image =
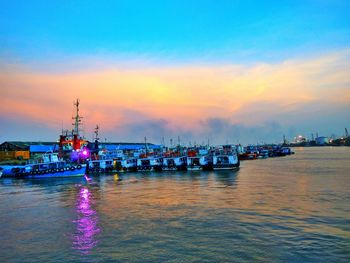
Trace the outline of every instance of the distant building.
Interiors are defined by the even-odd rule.
[[[5,142],[1,144],[0,145],[0,161],[15,160],[26,160],[30,158],[29,145],[23,142],[13,141],[8,141],[10,142]]]
[[[39,154],[45,153],[51,151],[58,151],[58,144],[55,142],[33,142],[11,141],[7,141],[0,144],[0,161],[15,160],[27,160],[34,155]]]
[[[305,143],[307,142],[307,138],[306,138],[301,135],[299,135],[294,138],[294,143],[298,144]]]

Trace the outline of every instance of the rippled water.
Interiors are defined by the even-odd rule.
[[[210,172],[177,172],[120,174],[119,179],[115,176],[91,177],[88,182],[85,178],[57,180],[22,180],[0,179],[0,262],[48,262],[52,261],[97,262],[242,262],[264,261],[269,262],[350,262],[350,147],[334,148],[295,148],[296,154],[288,157],[242,162],[240,171]]]

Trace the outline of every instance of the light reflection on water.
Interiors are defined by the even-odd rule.
[[[77,219],[72,222],[76,225],[76,230],[73,237],[73,248],[83,253],[88,254],[92,248],[96,246],[98,242],[97,240],[97,236],[100,232],[100,228],[98,226],[98,215],[95,210],[92,209],[91,204],[92,200],[91,199],[91,194],[87,187],[82,187],[77,197],[76,211],[77,215]]]
[[[106,176],[51,181],[0,180],[0,223],[1,227],[0,244],[1,257],[7,262],[61,261],[88,262],[160,262],[164,261],[181,262],[252,262],[256,261],[275,262],[349,262],[350,254],[350,191],[350,148],[312,148],[308,149],[296,149],[297,154],[290,157],[242,162],[240,171],[206,172],[176,172],[120,174],[116,176]]]

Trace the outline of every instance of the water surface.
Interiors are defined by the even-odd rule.
[[[109,262],[254,262],[350,262],[350,147],[321,147],[317,148],[297,148],[294,156],[242,162],[239,171],[138,173],[111,175],[92,177],[87,182],[86,178],[47,180],[22,180],[0,179],[0,262]]]

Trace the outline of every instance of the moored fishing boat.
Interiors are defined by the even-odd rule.
[[[163,171],[169,171],[182,170],[186,170],[187,162],[186,156],[181,156],[177,157],[163,157],[163,161],[162,168]]]
[[[116,170],[119,172],[136,172],[137,170],[137,158],[133,157],[128,157],[130,158],[125,158],[116,161]]]
[[[187,151],[187,170],[192,171],[196,171],[204,169],[202,168],[208,166],[208,160],[209,162],[207,155],[208,155],[208,151],[206,149],[202,149],[192,148]]]
[[[137,159],[137,165],[136,167],[137,171],[161,171],[162,169],[162,158],[160,157],[149,156],[151,157],[143,156],[141,156],[141,157]]]
[[[57,153],[48,153],[42,155],[42,161],[25,165],[25,166],[13,168],[8,176],[19,178],[31,178],[33,179],[48,178],[67,177],[84,176],[86,172],[86,164],[72,164],[65,161],[59,159]]]
[[[191,171],[202,170],[201,159],[202,157],[204,160],[204,157],[190,156],[188,156],[187,159],[187,170]]]
[[[108,160],[94,160],[88,161],[87,166],[87,173],[94,173],[96,174],[101,173],[112,172],[114,169],[114,164],[113,166],[114,161],[110,159],[106,159]]]
[[[220,147],[213,152],[211,156],[211,160],[209,163],[212,169],[215,170],[228,170],[237,168],[240,166],[240,162],[235,147],[230,145],[225,145],[221,147]]]
[[[259,157],[258,158],[262,159],[270,157],[269,156],[269,150],[267,149],[261,149],[259,152]]]

